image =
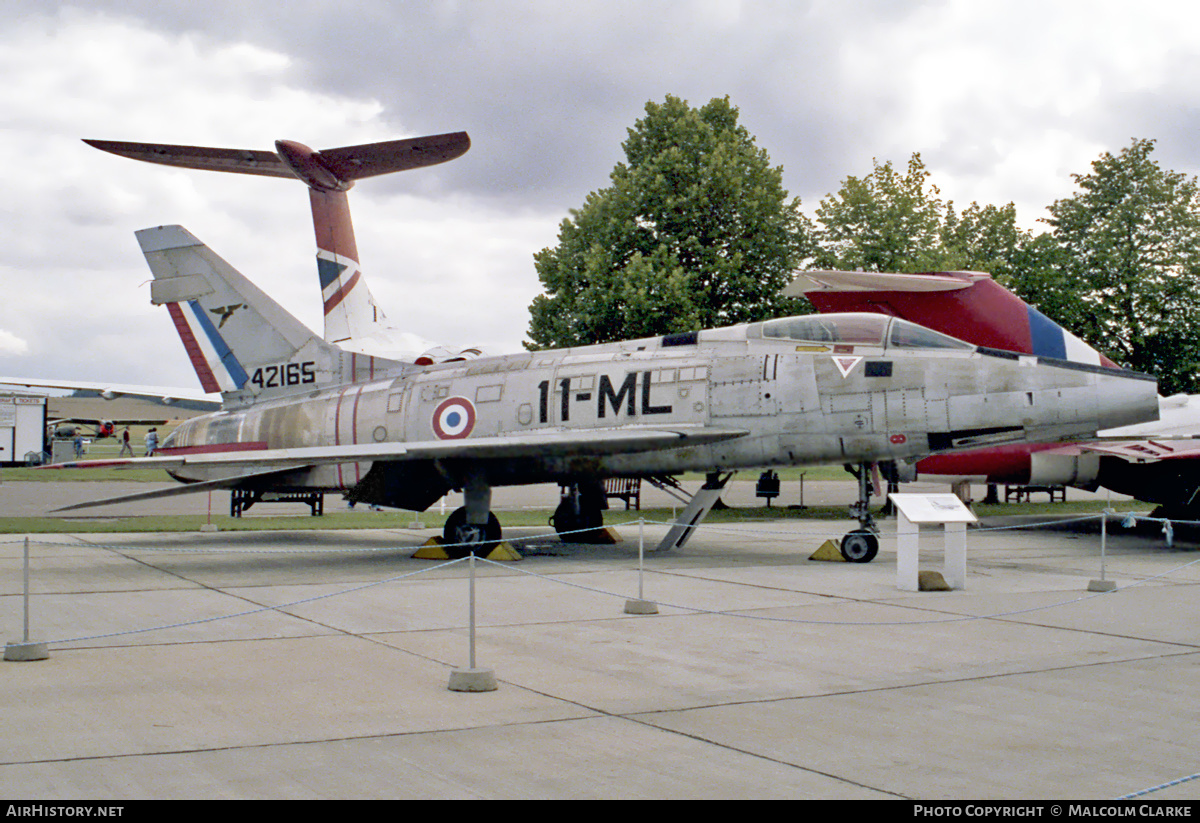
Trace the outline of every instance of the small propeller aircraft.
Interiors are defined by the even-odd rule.
[[[223,410],[182,423],[151,458],[100,462],[163,466],[186,486],[88,503],[96,505],[220,488],[283,491],[340,491],[353,501],[423,511],[451,490],[462,489],[465,504],[448,519],[443,536],[462,553],[484,550],[501,539],[501,528],[489,505],[493,486],[558,482],[582,492],[561,506],[557,527],[598,523],[605,477],[663,477],[689,471],[723,474],[715,493],[734,469],[904,459],[983,444],[1056,440],[1089,435],[1102,428],[1154,419],[1158,412],[1154,378],[1118,369],[978,347],[903,320],[865,313],[794,317],[594,346],[465,359],[367,356],[319,338],[181,226],[161,226],[136,232],[153,275],[151,302],[167,307],[204,388],[222,391]],[[395,160],[396,142],[317,152],[280,140],[275,155],[254,161],[289,170],[316,190],[339,192]],[[841,551],[850,561],[869,562],[879,549],[874,531],[861,527],[844,537]],[[682,526],[694,526],[708,510],[703,504],[681,515]],[[346,220],[316,220],[319,250],[323,226],[350,226]]]

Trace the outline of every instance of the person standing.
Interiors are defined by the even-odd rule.
[[[158,436],[156,427],[151,427],[147,433],[145,440],[146,452],[147,457],[153,456],[158,444]]]

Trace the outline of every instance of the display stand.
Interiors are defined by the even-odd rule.
[[[944,545],[943,577],[952,589],[964,589],[966,584],[966,523],[978,522],[976,517],[955,494],[896,494],[888,495],[897,511],[897,588],[904,591],[919,591],[918,575],[920,526],[924,524],[944,525]]]

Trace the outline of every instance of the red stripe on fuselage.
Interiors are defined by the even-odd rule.
[[[350,443],[357,444],[357,426],[358,402],[362,392],[362,386],[356,389],[348,388],[340,392],[335,410],[335,445],[342,445],[341,432],[342,404],[348,391],[355,391],[354,404],[350,413],[351,430],[350,435]],[[346,488],[346,480],[343,473],[343,463],[337,463],[338,485]],[[355,467],[356,483],[361,480],[361,473],[358,462],[351,464]]]
[[[251,441],[245,442],[162,448],[157,448],[155,454],[162,456],[171,455],[204,454],[228,452],[236,452],[266,450],[268,446],[267,441]]]
[[[359,403],[363,388],[359,388],[356,394],[354,403],[352,421],[352,442],[357,445],[357,437],[358,415]],[[360,463],[354,462],[356,479],[356,483],[361,481]]]
[[[1044,443],[1040,444],[1016,444],[937,455],[924,458],[917,463],[917,471],[919,479],[928,479],[934,476],[981,476],[991,483],[1025,484],[1031,481],[1031,457],[1035,452],[1064,448],[1063,443]]]

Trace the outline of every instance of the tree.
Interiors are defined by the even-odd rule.
[[[865,178],[847,177],[838,193],[823,199],[817,211],[818,222],[816,264],[819,268],[893,272],[914,272],[964,269],[1003,273],[1013,255],[1029,237],[1016,227],[1014,205],[1000,208],[973,203],[959,215],[951,202],[943,204],[938,188],[929,182],[930,175],[918,153],[913,153],[903,175],[889,162],[881,164],[875,159],[873,172]]]
[[[1010,203],[1000,208],[992,205],[980,206],[975,201],[960,215],[956,214],[952,202],[947,204],[946,214],[941,228],[942,264],[944,270],[961,270],[987,272],[1002,280],[1011,272],[1014,262],[1033,240],[1031,233],[1017,227],[1015,205]]]
[[[752,321],[787,312],[795,303],[778,295],[810,248],[810,228],[797,199],[789,201],[782,185],[782,168],[769,166],[769,156],[738,121],[738,111],[727,99],[716,98],[698,110],[670,95],[663,104],[646,103],[646,115],[631,128],[623,145],[626,160],[613,168],[610,187],[589,194],[582,207],[561,223],[558,245],[535,254],[535,266],[546,292],[532,302],[529,349],[605,342]]]
[[[1126,366],[1158,376],[1162,394],[1197,390],[1197,365],[1200,361],[1200,191],[1196,178],[1163,169],[1151,157],[1155,141],[1137,139],[1115,156],[1106,152],[1092,164],[1091,174],[1073,176],[1079,190],[1073,196],[1056,201],[1049,209],[1054,247],[1044,247],[1038,260],[1013,282],[1021,296],[1060,294],[1055,302],[1041,310]]]

